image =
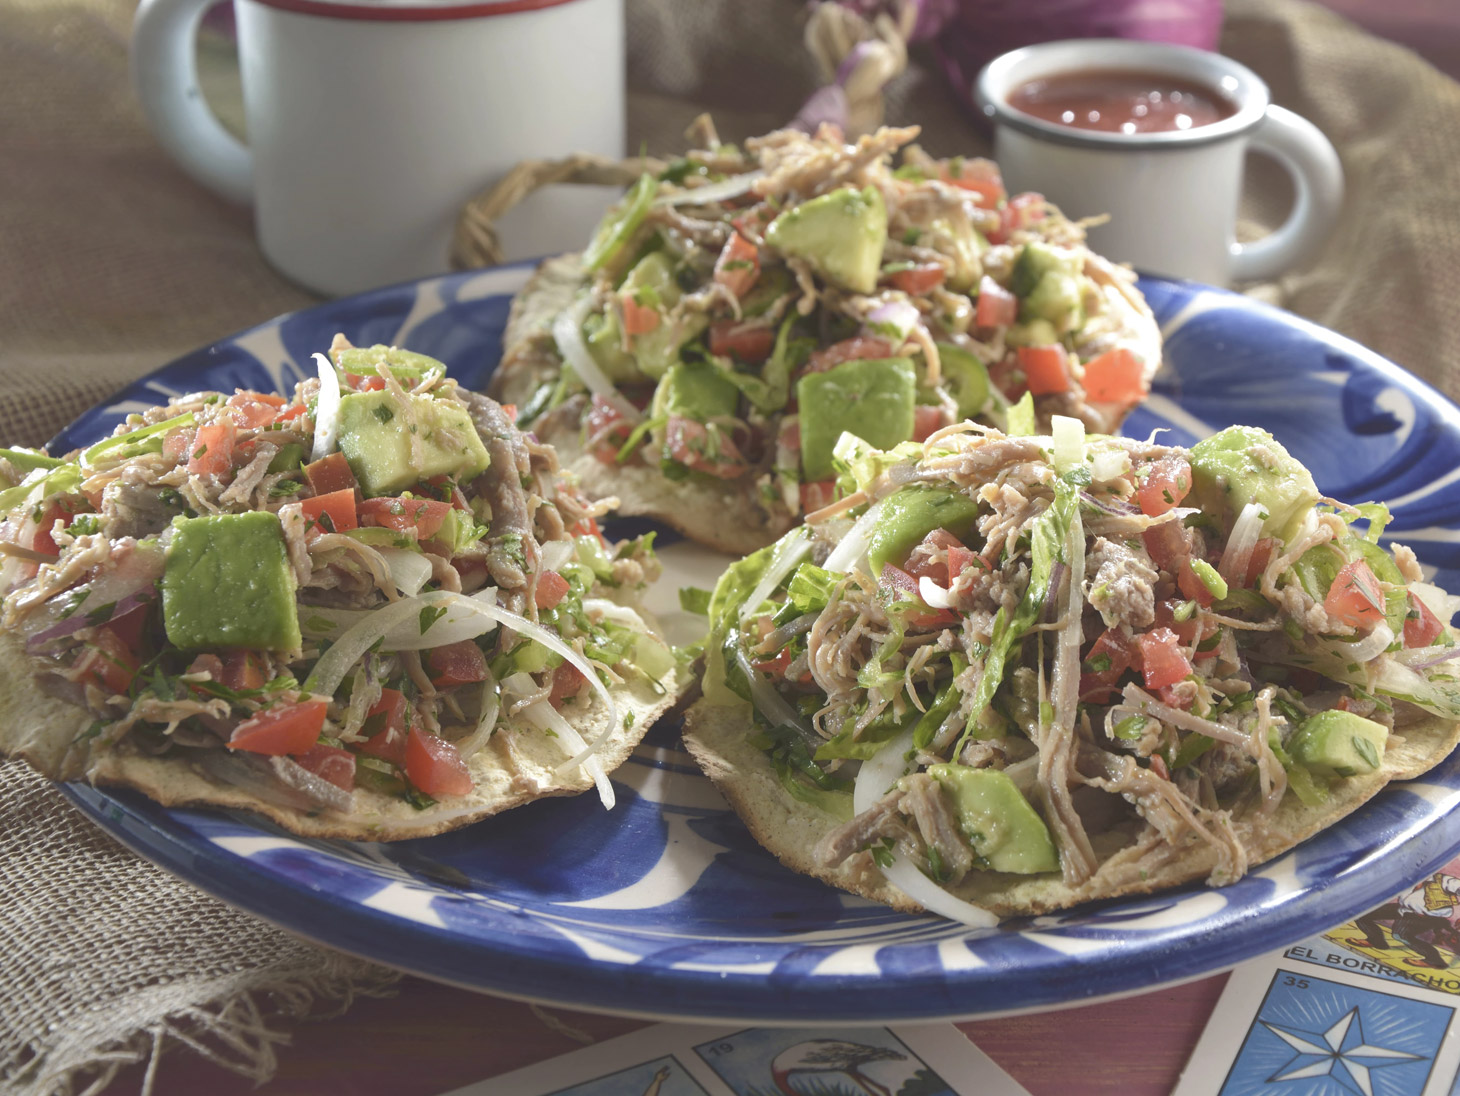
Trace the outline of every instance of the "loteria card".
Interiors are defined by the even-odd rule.
[[[975,1096],[1029,1096],[1023,1089],[950,1023],[888,1027],[762,1028],[661,1024],[533,1066],[459,1089],[445,1096]]]

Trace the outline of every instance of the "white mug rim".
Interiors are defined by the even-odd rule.
[[[1056,40],[1005,52],[984,66],[974,82],[975,99],[984,115],[998,125],[1007,126],[1041,140],[1080,147],[1110,150],[1174,151],[1231,140],[1248,133],[1262,121],[1271,99],[1267,84],[1247,67],[1218,53],[1175,44],[1116,38]],[[1108,69],[1135,68],[1183,78],[1207,85],[1234,102],[1238,108],[1232,116],[1187,130],[1127,133],[1078,129],[1036,117],[1008,105],[1007,94],[1015,87],[1036,78],[1093,68]],[[1217,73],[1216,80],[1202,78]]]
[[[363,22],[427,22],[468,19],[533,12],[573,3],[579,0],[457,0],[250,0],[260,6],[294,14]]]

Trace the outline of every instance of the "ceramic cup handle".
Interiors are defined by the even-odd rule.
[[[209,108],[199,86],[195,56],[197,34],[203,16],[216,0],[142,0],[135,17],[131,47],[132,77],[143,111],[164,148],[192,178],[234,202],[249,203],[253,194],[252,158],[246,146],[228,133]]]
[[[1343,174],[1338,155],[1325,136],[1311,122],[1284,108],[1272,105],[1251,138],[1250,148],[1273,156],[1291,174],[1295,192],[1295,204],[1287,220],[1275,232],[1256,242],[1232,245],[1231,278],[1235,281],[1267,280],[1310,259],[1326,239],[1338,217],[1343,200]]]

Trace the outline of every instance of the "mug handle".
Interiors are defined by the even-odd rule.
[[[1295,201],[1289,217],[1277,230],[1260,240],[1248,244],[1232,243],[1230,275],[1233,281],[1269,280],[1310,258],[1326,239],[1340,213],[1344,188],[1342,167],[1337,152],[1317,127],[1304,118],[1280,106],[1271,105],[1251,138],[1251,149],[1272,155],[1289,173],[1294,183]]]
[[[253,200],[253,170],[250,150],[224,128],[209,108],[199,86],[195,56],[197,35],[203,16],[217,0],[142,0],[135,17],[131,45],[131,68],[134,87],[147,120],[166,151],[194,179],[227,199],[246,204]]]

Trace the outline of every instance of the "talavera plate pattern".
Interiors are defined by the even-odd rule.
[[[243,814],[164,810],[137,796],[71,785],[67,793],[98,823],[139,852],[206,891],[307,937],[412,972],[489,992],[578,1007],[668,1018],[799,1023],[909,1020],[988,1015],[1129,992],[1218,970],[1330,927],[1435,869],[1460,845],[1460,758],[1446,762],[1422,781],[1391,785],[1360,812],[1220,891],[1201,886],[973,931],[939,918],[903,916],[792,874],[756,846],[676,742],[677,727],[661,725],[615,777],[620,805],[605,813],[594,795],[543,801],[448,835],[387,845],[303,841]],[[1126,425],[1134,437],[1162,428],[1179,444],[1235,422],[1265,426],[1313,471],[1321,490],[1348,501],[1385,498],[1395,510],[1391,534],[1414,548],[1441,585],[1460,590],[1460,410],[1398,368],[1346,339],[1234,294],[1149,278],[1141,284],[1166,332],[1168,352],[1152,398]],[[463,383],[480,386],[497,361],[510,300],[530,269],[520,266],[436,278],[337,301],[274,320],[183,357],[83,416],[57,440],[57,453],[104,435],[128,412],[198,388],[289,390],[338,330],[357,344],[393,343],[442,358]],[[666,549],[674,568],[693,553],[683,543]]]

